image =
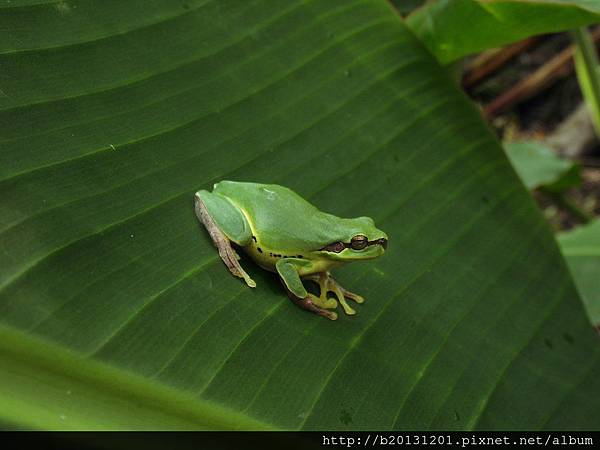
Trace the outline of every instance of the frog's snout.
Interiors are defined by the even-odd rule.
[[[388,242],[389,241],[385,238],[381,238],[377,240],[377,244],[382,246],[384,250],[387,250]]]

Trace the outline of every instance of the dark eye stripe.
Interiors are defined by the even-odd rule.
[[[320,250],[330,252],[339,253],[345,249],[346,245],[342,242],[335,242],[324,247]]]
[[[362,250],[368,246],[375,245],[381,245],[385,249],[387,249],[387,239],[383,238],[371,241],[368,241],[366,237],[362,240],[351,241],[351,243],[337,242],[328,245],[320,249],[322,251],[326,251],[330,252],[339,253],[346,248],[352,248],[355,250]],[[355,244],[359,243],[363,246],[359,248],[352,245],[357,245]]]

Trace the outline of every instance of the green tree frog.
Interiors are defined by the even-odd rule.
[[[229,181],[222,181],[215,184],[212,192],[202,190],[195,193],[195,213],[206,228],[224,263],[233,275],[244,279],[248,286],[255,287],[255,283],[239,264],[239,257],[231,243],[240,247],[262,268],[278,274],[290,299],[300,307],[332,320],[337,320],[337,314],[329,310],[337,308],[338,300],[347,315],[353,315],[356,311],[347,304],[346,298],[362,304],[364,298],[343,288],[331,277],[330,270],[350,261],[373,259],[383,254],[387,248],[388,236],[377,228],[370,217],[340,218],[321,211],[290,189],[279,185]],[[303,280],[315,281],[320,287],[319,297],[308,292],[303,284]],[[334,294],[337,300],[328,297],[328,293]]]

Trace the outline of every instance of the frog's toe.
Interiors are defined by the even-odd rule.
[[[342,296],[339,300],[340,304],[341,304],[344,311],[347,315],[355,315],[356,313],[356,311],[348,305],[344,298]]]
[[[347,290],[338,284],[337,282],[333,281],[337,290],[337,294],[344,297],[345,298],[355,301],[355,302],[360,304],[364,302],[364,298],[361,296]]]
[[[230,270],[233,275],[240,278],[244,279],[245,283],[250,287],[252,288],[256,287],[256,283],[239,265],[230,267]]]
[[[338,305],[338,303],[335,299],[331,298],[326,298],[325,300],[321,301],[319,301],[318,305],[323,308],[330,309],[336,309]]]
[[[337,320],[338,316],[337,313],[334,312],[326,311],[327,315],[323,316],[331,320]]]
[[[354,301],[359,304],[362,304],[364,301],[364,297],[360,296],[361,295],[354,294],[350,292],[346,291],[344,294],[345,297],[350,299]],[[350,295],[347,294],[352,294]]]
[[[324,308],[331,309],[336,309],[338,305],[338,302],[334,299],[328,299],[328,300],[324,306]]]
[[[321,298],[317,297],[309,293],[307,297],[295,302],[304,309],[307,309],[323,317],[327,318],[331,320],[337,320],[338,316],[336,312],[331,311],[327,310],[337,308],[337,301],[334,299],[328,299],[324,303]]]
[[[330,320],[337,320],[338,316],[336,312],[330,311],[323,309],[318,313],[318,314]]]
[[[300,306],[313,312],[323,317],[327,318],[331,320],[337,320],[338,315],[334,312],[326,310],[323,305],[320,298],[315,296],[309,293],[307,297],[296,302]],[[334,304],[334,307],[337,307],[337,302],[332,299]]]

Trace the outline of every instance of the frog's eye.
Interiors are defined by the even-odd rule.
[[[345,246],[343,242],[337,242],[330,244],[329,244],[321,250],[326,250],[324,251],[339,253],[345,249]]]
[[[362,235],[356,235],[358,236],[354,236],[351,240],[351,247],[355,250],[361,250],[365,248],[368,244],[368,239],[366,236]]]

